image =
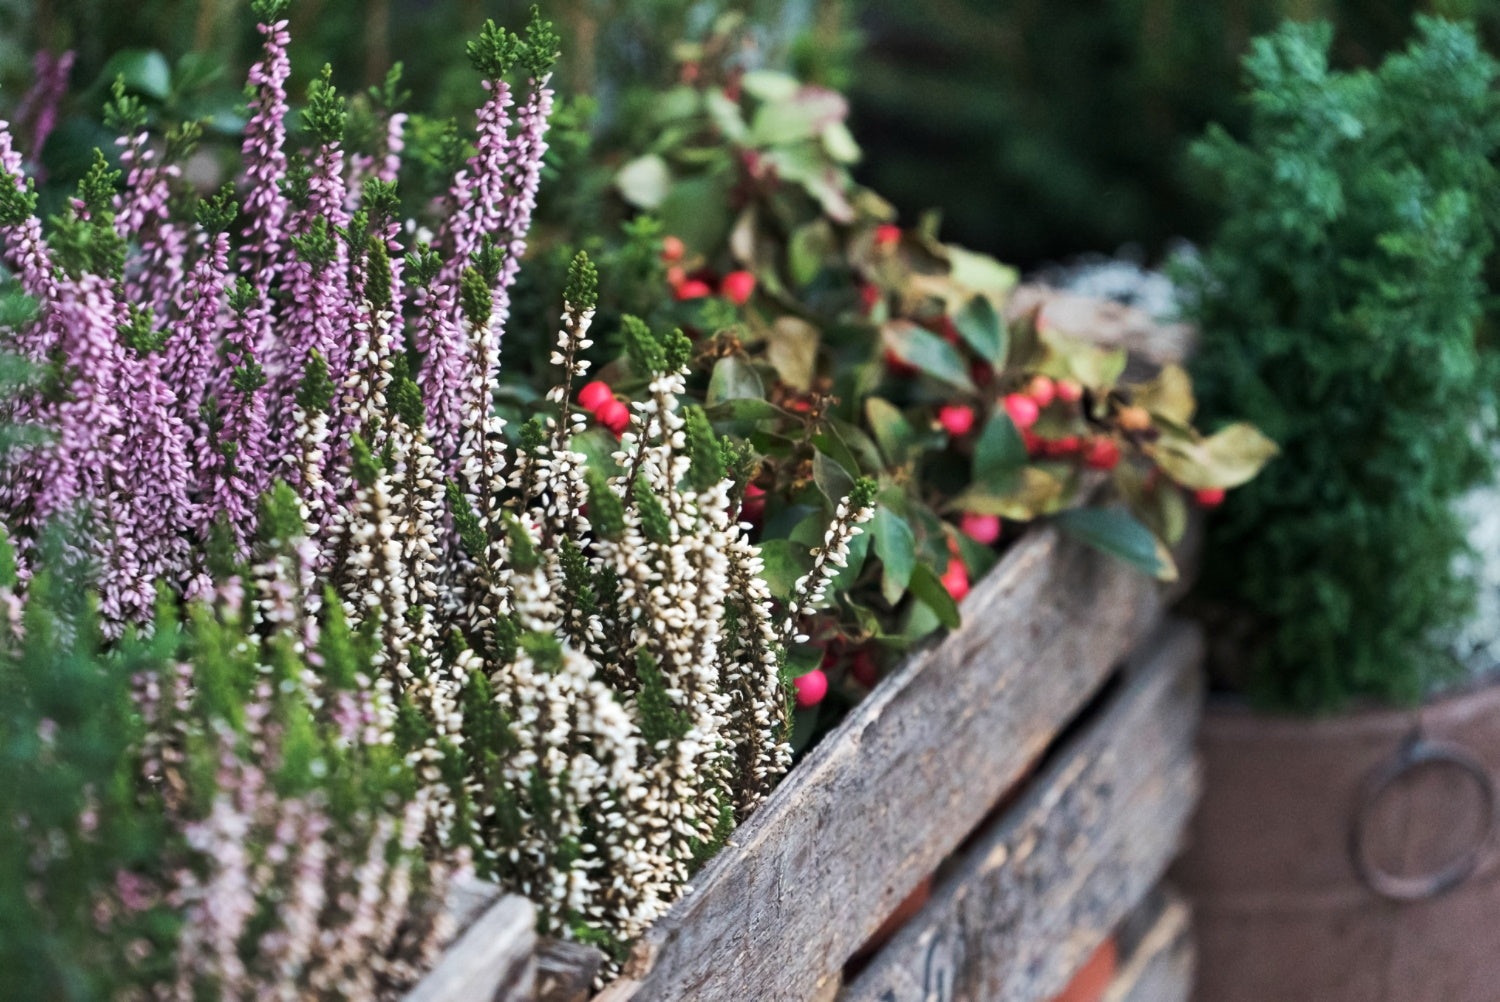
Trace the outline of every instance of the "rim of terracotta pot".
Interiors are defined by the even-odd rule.
[[[1410,730],[1420,723],[1424,726],[1461,726],[1470,719],[1500,715],[1500,674],[1491,674],[1456,687],[1443,689],[1429,701],[1404,707],[1372,702],[1361,702],[1334,714],[1310,715],[1253,707],[1244,695],[1228,692],[1211,692],[1207,698],[1205,724],[1210,724],[1216,735],[1227,737],[1253,733],[1259,738],[1275,737],[1290,740],[1313,738],[1321,739],[1342,735],[1352,737],[1381,735]]]

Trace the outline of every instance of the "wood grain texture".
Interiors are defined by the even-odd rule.
[[[1158,894],[1142,928],[1132,931],[1132,942],[1101,1002],[1188,1002],[1191,996],[1194,968],[1194,954],[1191,933],[1190,909],[1184,900],[1169,890]]]
[[[807,1000],[835,991],[843,964],[920,881],[970,833],[1092,695],[1124,651],[1129,651],[1160,617],[1161,595],[1157,583],[1047,527],[1027,534],[963,603],[964,627],[909,659],[819,744],[695,880],[694,889],[638,943],[625,974],[640,984],[614,997],[646,1002],[657,1000]]]
[[[494,902],[450,945],[439,964],[404,998],[402,1002],[532,1002],[535,989],[536,954],[535,914],[532,904],[519,896],[507,895]]]
[[[1130,672],[1102,709],[1053,755],[1018,800],[968,851],[962,864],[943,878],[926,908],[900,932],[839,997],[839,1002],[1044,1002],[1056,994],[1157,881],[1175,851],[1196,795],[1197,769],[1192,742],[1201,702],[1202,639],[1195,629],[1175,623],[1157,635],[1149,657]]]

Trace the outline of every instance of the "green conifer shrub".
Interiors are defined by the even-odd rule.
[[[1257,621],[1249,686],[1269,703],[1325,711],[1360,696],[1415,701],[1450,666],[1433,632],[1466,612],[1472,591],[1452,565],[1467,544],[1450,502],[1487,472],[1478,432],[1489,388],[1474,334],[1485,303],[1484,270],[1500,210],[1500,187],[1492,158],[1500,144],[1495,61],[1482,52],[1470,27],[1419,17],[1414,42],[1373,71],[1340,72],[1329,69],[1330,27],[1291,24],[1256,42],[1245,64],[1251,93],[1249,138],[1242,142],[1215,128],[1195,148],[1195,157],[1218,181],[1224,216],[1197,277],[1196,319],[1204,332],[1196,372],[1207,416],[1248,418],[1282,446],[1282,457],[1231,499],[1211,528],[1204,576],[1208,594],[1248,610]]]

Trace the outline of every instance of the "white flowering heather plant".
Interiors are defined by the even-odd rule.
[[[3,330],[8,349],[48,375],[12,405],[10,418],[49,433],[10,450],[0,485],[0,513],[20,546],[14,605],[24,608],[45,532],[63,531],[70,565],[91,567],[104,635],[125,645],[153,627],[158,590],[219,610],[189,620],[243,624],[243,643],[191,647],[190,667],[141,694],[146,746],[168,754],[181,739],[171,708],[213,679],[197,658],[264,655],[233,670],[257,700],[297,691],[338,726],[335,746],[394,756],[392,774],[411,775],[385,815],[344,817],[364,844],[396,846],[380,858],[344,850],[312,861],[288,852],[314,822],[304,799],[331,796],[338,769],[318,772],[299,755],[308,713],[283,709],[234,713],[235,735],[211,727],[194,740],[270,748],[254,728],[269,720],[301,772],[283,789],[231,757],[209,788],[223,793],[186,822],[168,812],[164,822],[196,848],[232,863],[254,856],[252,877],[205,877],[172,899],[192,911],[178,951],[218,987],[256,984],[254,970],[309,969],[283,996],[323,997],[357,955],[422,957],[427,939],[399,905],[414,872],[397,864],[421,844],[436,875],[466,864],[535,900],[543,928],[619,950],[671,904],[694,868],[762,798],[788,765],[785,649],[820,603],[874,502],[874,483],[857,481],[785,608],[774,603],[740,513],[746,454],[715,436],[702,410],[681,406],[690,355],[686,337],[624,318],[631,370],[649,386],[621,424],[618,452],[592,461],[574,444],[587,419],[569,406],[597,300],[597,274],[583,255],[572,263],[553,359],[563,381],[514,440],[492,409],[511,288],[524,253],[545,147],[557,37],[536,13],[523,38],[489,25],[468,52],[487,83],[474,151],[440,200],[431,242],[411,241],[396,216],[401,120],[390,119],[383,156],[348,157],[342,144],[346,108],[326,73],[310,87],[298,153],[286,131],[287,35],[283,0],[260,0],[264,56],[253,69],[240,177],[206,200],[184,189],[177,164],[191,129],[157,147],[136,104],[118,88],[109,118],[122,126],[123,181],[101,155],[64,215],[43,227],[7,129],[0,124],[0,227],[4,259],[38,310]],[[283,938],[266,941],[255,899],[281,887]],[[400,980],[373,961],[351,993]],[[346,890],[317,892],[307,873],[333,874]],[[332,634],[361,652],[355,660],[319,645]]]

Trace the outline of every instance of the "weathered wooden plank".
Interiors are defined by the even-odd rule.
[[[980,582],[963,606],[965,626],[907,662],[819,744],[695,880],[695,889],[642,939],[625,973],[640,984],[613,997],[647,1000],[808,999],[836,990],[843,964],[915,886],[970,833],[1096,690],[1122,652],[1131,649],[1161,614],[1160,586],[1119,562],[1066,539],[1050,526],[1029,534]]]
[[[1037,1002],[1054,996],[1160,877],[1176,848],[1197,793],[1193,736],[1200,711],[1202,640],[1197,629],[1174,623],[1156,635],[1148,657],[1128,674],[1100,711],[1054,754],[1015,804],[967,852],[964,862],[943,878],[927,906],[880,953],[839,997],[840,1002]]]
[[[593,983],[603,965],[605,957],[597,948],[573,942],[548,938],[540,941],[537,948],[536,1002],[587,1002],[592,993]]]
[[[1122,942],[1123,958],[1117,973],[1101,1002],[1188,1002],[1192,991],[1194,962],[1189,905],[1170,890],[1162,890],[1159,894],[1143,928],[1132,930],[1128,943]]]
[[[404,997],[404,1002],[532,1002],[535,990],[536,952],[535,914],[532,904],[519,896],[507,895],[494,902],[475,919],[445,952],[441,961]]]

